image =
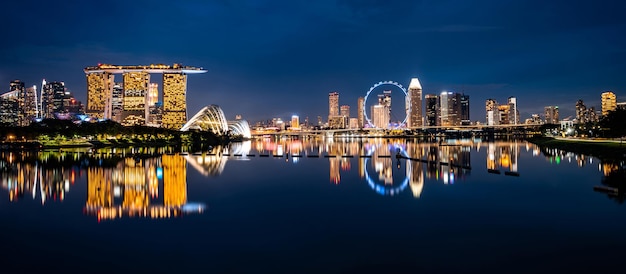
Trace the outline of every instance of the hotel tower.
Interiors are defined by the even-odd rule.
[[[146,125],[151,108],[158,103],[154,96],[154,91],[159,85],[150,82],[151,74],[162,74],[162,88],[163,92],[162,111],[162,120],[161,127],[178,130],[187,122],[186,92],[187,84],[187,75],[208,72],[204,69],[177,64],[171,65],[123,66],[101,64],[97,66],[84,68],[87,79],[87,104],[86,113],[96,119],[114,119],[124,125]],[[114,98],[114,87],[121,88],[122,98]],[[115,74],[122,74],[123,84],[121,85],[115,83]],[[114,102],[120,99],[122,103],[121,113],[117,113],[119,110]]]

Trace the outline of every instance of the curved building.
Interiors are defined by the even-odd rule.
[[[250,139],[251,137],[251,131],[248,122],[245,120],[238,120],[234,121],[229,121],[228,124],[228,128],[230,132],[231,135],[236,136],[240,136],[246,139]]]
[[[186,123],[183,126],[180,130],[183,131],[195,130],[206,131],[210,131],[217,135],[224,135],[228,132],[229,127],[224,114],[222,110],[219,106],[215,105],[208,105],[199,111]]]

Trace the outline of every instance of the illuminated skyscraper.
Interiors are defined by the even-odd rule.
[[[58,92],[65,92],[65,87],[63,82],[47,82],[43,79],[42,85],[43,85],[42,89],[41,98],[41,108],[42,112],[41,114],[41,118],[54,118],[53,113],[55,112],[54,99],[54,95]]]
[[[601,93],[601,106],[602,116],[606,116],[611,111],[615,111],[617,107],[616,96],[613,92],[609,91],[608,91]]]
[[[0,124],[5,124],[11,126],[18,126],[18,116],[19,108],[17,91],[11,91],[0,95]]]
[[[493,99],[487,99],[485,104],[486,114],[486,124],[489,125],[498,125],[500,121],[500,117],[498,107],[498,103]]]
[[[508,102],[509,110],[508,108],[509,114],[508,112],[509,124],[511,124],[516,125],[520,123],[519,112],[517,107],[516,98],[512,96],[508,98]]]
[[[333,117],[339,116],[339,93],[337,92],[333,92],[329,93],[329,125],[332,118]]]
[[[32,86],[25,89],[24,102],[23,108],[21,110],[24,116],[23,126],[27,126],[38,117],[37,109],[38,111],[37,104],[38,104],[37,99],[37,91],[36,86]]]
[[[420,127],[423,125],[422,110],[422,88],[418,78],[412,78],[409,85],[407,100],[407,106],[411,106],[407,110],[407,127]]]
[[[461,94],[459,98],[460,110],[460,119],[461,125],[469,125],[471,124],[470,115],[470,106],[469,95]]]
[[[365,125],[365,111],[364,113],[365,107],[365,101],[364,97],[359,97],[357,103],[357,112],[358,126],[359,128],[363,128]]]
[[[296,129],[300,129],[299,118],[299,116],[297,115],[292,115],[291,120],[291,126],[292,130]]]
[[[25,84],[19,80],[14,80],[10,82],[10,92],[13,92],[15,95],[15,99],[17,102],[17,126],[27,126],[26,120],[26,116],[24,111],[25,107],[25,97],[26,93],[25,88]]]
[[[150,74],[146,72],[141,71],[139,72],[127,72],[123,74],[124,82],[124,93],[123,104],[122,119],[121,123],[126,126],[139,125],[144,125],[145,123],[146,96],[148,92],[148,88],[150,81]]]
[[[90,72],[86,74],[87,80],[87,108],[86,113],[94,118],[103,119],[110,119],[110,116],[105,116],[105,111],[110,112],[111,105],[111,100],[110,100],[114,83],[114,75],[105,71],[97,71],[95,72]]]
[[[186,102],[186,85],[187,75],[180,73],[167,73],[163,75],[163,110],[162,123],[164,128],[180,130],[187,121]]]
[[[545,123],[548,124],[558,124],[559,122],[559,110],[558,106],[547,106],[544,108],[545,112]]]
[[[426,121],[426,125],[429,126],[437,126],[439,121],[438,108],[439,105],[438,100],[438,96],[433,94],[428,94],[426,95],[425,96],[425,101]]]
[[[163,74],[163,88],[162,127],[174,129],[180,129],[187,120],[186,105],[186,80],[188,74],[206,73],[202,68],[183,66],[179,64],[170,65],[128,66],[121,66],[101,64],[83,69],[87,77],[88,87],[88,99],[87,112],[94,118],[113,118],[113,98],[114,74],[124,74],[123,92],[121,118],[114,117],[125,125],[144,124],[151,106],[147,101],[149,77],[150,72]]]
[[[387,107],[381,104],[379,104],[371,106],[372,119],[372,123],[374,127],[379,128],[387,128],[389,124],[390,117],[389,116],[389,112]]]
[[[576,112],[576,120],[578,124],[585,124],[588,120],[588,112],[586,107],[582,99],[579,99],[576,104],[575,106]]]
[[[340,106],[340,116],[342,117],[344,126],[349,124],[350,112],[350,106],[348,105],[344,105]]]
[[[460,111],[460,94],[452,92],[447,92],[445,91],[440,94],[439,100],[440,106],[440,126],[456,126],[460,125],[461,120],[459,115]]]

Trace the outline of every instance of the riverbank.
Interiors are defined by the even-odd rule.
[[[554,148],[570,152],[592,156],[593,156],[606,160],[621,160],[626,159],[626,142],[622,143],[620,141],[612,140],[590,139],[563,138],[541,137],[535,137],[527,139],[531,143],[544,147]]]

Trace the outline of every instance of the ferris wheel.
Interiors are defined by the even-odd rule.
[[[364,115],[367,122],[370,127],[376,128],[376,127],[372,122],[369,116],[368,116],[366,107],[367,105],[367,101],[369,96],[372,91],[381,86],[389,85],[394,86],[401,90],[403,92],[404,96],[404,100],[406,103],[406,99],[408,95],[407,92],[406,88],[405,88],[400,84],[394,81],[382,81],[375,84],[369,89],[364,98],[363,105],[362,107],[364,111]],[[396,128],[400,127],[402,125],[406,124],[407,119],[408,117],[408,113],[410,113],[410,104],[407,104],[407,114],[403,120]]]

